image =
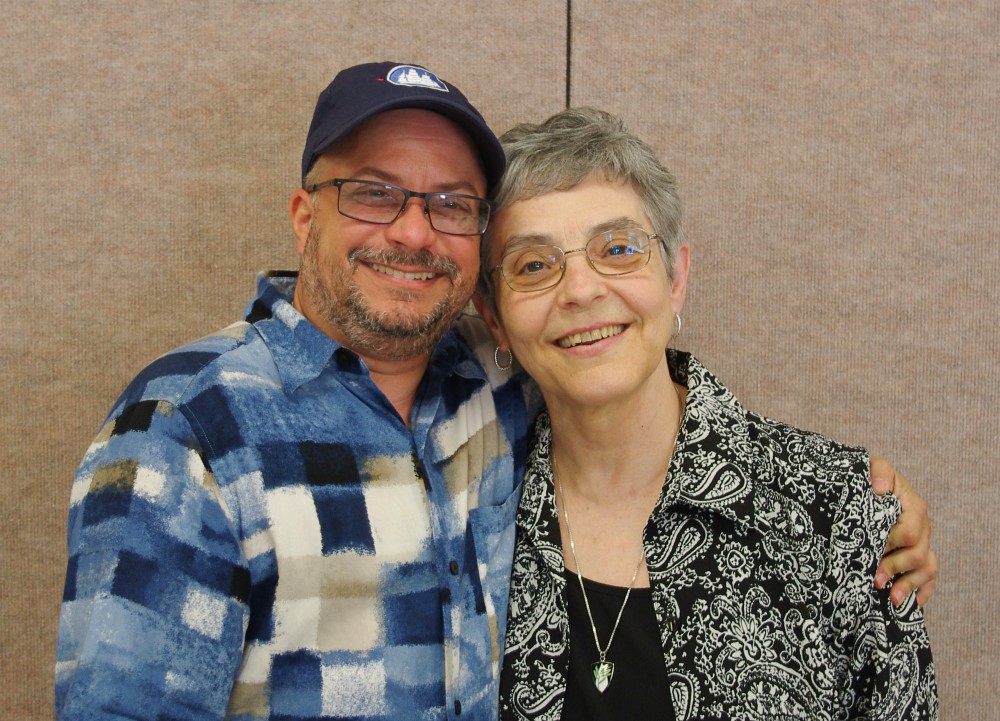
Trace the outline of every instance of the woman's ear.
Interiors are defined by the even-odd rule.
[[[473,295],[472,299],[477,311],[486,323],[495,339],[501,350],[509,350],[510,346],[507,340],[507,337],[496,313],[492,308],[489,302],[482,296],[481,292],[477,290]]]
[[[672,277],[671,298],[672,310],[676,313],[680,313],[685,303],[688,277],[690,268],[690,244],[683,243],[675,249]]]

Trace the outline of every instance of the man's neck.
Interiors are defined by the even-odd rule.
[[[388,399],[406,425],[410,427],[410,417],[415,401],[417,391],[429,363],[429,356],[422,356],[417,358],[401,360],[387,360],[375,359],[359,354],[368,367],[373,381]]]
[[[297,284],[292,299],[293,306],[317,328],[347,349],[355,353],[368,367],[372,380],[387,398],[406,425],[410,427],[410,417],[415,401],[417,390],[430,361],[430,353],[421,354],[410,358],[398,359],[389,359],[368,353],[351,345],[337,327],[311,312],[306,306],[301,294],[301,286]]]

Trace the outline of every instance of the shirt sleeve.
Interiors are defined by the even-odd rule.
[[[868,477],[859,474],[848,489],[834,528],[833,556],[831,566],[834,571],[835,622],[843,633],[845,660],[845,696],[851,719],[938,719],[937,688],[931,651],[922,613],[913,594],[899,609],[891,604],[887,590],[874,589],[874,572],[891,527],[899,513],[898,501],[890,496],[881,499],[872,492]]]
[[[60,721],[119,719],[174,719],[181,721],[223,718],[242,655],[250,580],[248,566],[229,515],[187,417],[169,402],[142,400],[126,406],[109,419],[86,454],[74,480],[68,520],[68,562],[58,635],[55,687],[56,718]]]

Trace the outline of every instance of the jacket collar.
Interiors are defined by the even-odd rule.
[[[688,390],[684,416],[668,481],[653,516],[675,504],[718,514],[741,526],[744,531],[754,524],[754,478],[758,476],[763,462],[755,436],[748,422],[746,411],[729,390],[694,357],[685,352],[668,350],[668,363],[674,381],[685,385]]]

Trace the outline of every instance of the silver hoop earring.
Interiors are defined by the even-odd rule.
[[[674,315],[674,320],[675,330],[671,340],[675,340],[677,338],[681,335],[682,325],[682,320],[680,314],[675,312]]]
[[[502,371],[507,371],[512,367],[513,361],[513,355],[511,350],[502,351],[508,354],[506,365],[501,365],[499,358],[499,354],[502,350],[500,346],[498,345],[495,350],[494,355],[494,363],[497,368]]]

